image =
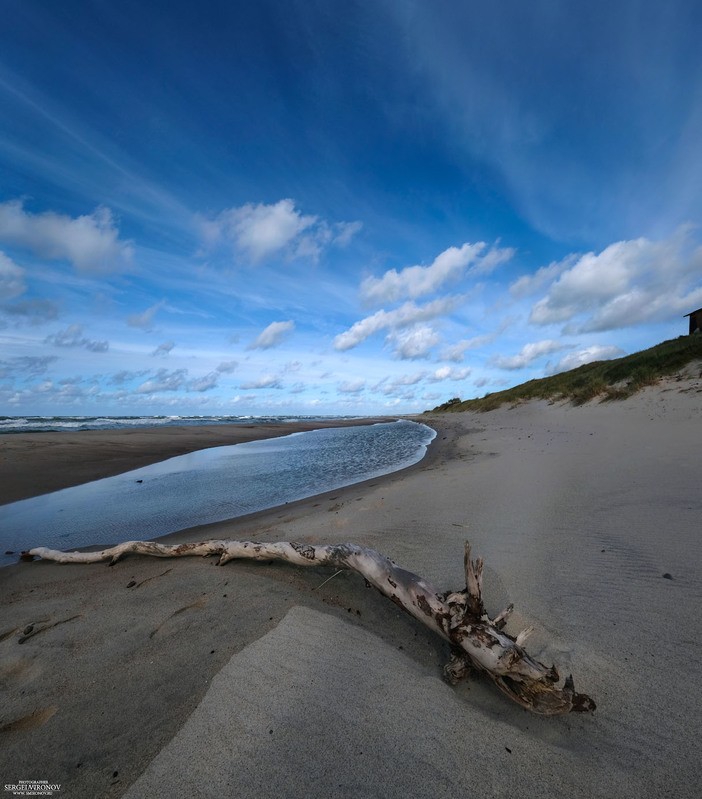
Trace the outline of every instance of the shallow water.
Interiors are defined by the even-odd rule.
[[[0,549],[18,552],[38,545],[64,549],[135,539],[150,539],[193,526],[232,518],[304,498],[405,468],[421,460],[436,432],[424,425],[403,420],[366,426],[331,428],[293,434],[288,436],[196,451],[116,476],[17,502],[0,507]],[[14,563],[16,556],[2,556],[0,563]]]

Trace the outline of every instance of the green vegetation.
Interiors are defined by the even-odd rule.
[[[660,378],[674,374],[693,361],[702,360],[702,336],[696,334],[667,341],[643,351],[614,360],[593,362],[563,373],[540,379],[531,380],[518,386],[479,398],[462,401],[456,397],[437,407],[433,411],[489,411],[508,403],[514,404],[534,399],[569,400],[577,406],[595,398],[605,401],[627,398],[647,385],[655,384]]]

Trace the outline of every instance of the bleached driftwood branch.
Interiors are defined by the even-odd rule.
[[[443,671],[447,680],[453,685],[474,669],[489,677],[501,691],[528,710],[544,715],[594,710],[596,705],[588,695],[576,693],[571,675],[559,688],[559,675],[555,665],[549,668],[529,656],[523,647],[530,628],[513,637],[503,630],[512,605],[493,619],[488,618],[482,599],[482,559],[471,560],[470,545],[466,542],[464,558],[466,589],[440,594],[419,576],[402,568],[386,557],[374,550],[348,543],[318,546],[294,542],[260,543],[245,541],[211,540],[203,542],[171,545],[137,541],[127,542],[96,552],[64,552],[38,547],[25,554],[62,563],[91,563],[109,560],[112,564],[128,553],[165,557],[219,555],[219,566],[233,559],[280,560],[303,566],[327,566],[355,571],[383,594],[452,644],[453,655]]]

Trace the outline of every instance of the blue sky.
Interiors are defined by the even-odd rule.
[[[702,6],[696,2],[457,2],[290,0],[204,1],[3,0],[0,33],[0,414],[372,414],[422,411],[454,396],[472,397],[586,362],[632,352],[686,332],[683,314],[702,306],[702,52]]]

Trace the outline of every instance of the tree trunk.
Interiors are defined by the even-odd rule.
[[[112,563],[129,553],[166,557],[219,555],[219,566],[233,559],[280,560],[302,566],[328,566],[356,571],[383,594],[452,644],[453,655],[443,670],[446,680],[453,685],[473,670],[484,673],[502,692],[528,710],[543,715],[595,710],[595,703],[588,695],[576,693],[571,675],[558,687],[559,675],[555,665],[549,668],[529,656],[522,646],[531,629],[524,630],[514,638],[502,629],[512,609],[511,605],[494,619],[488,617],[482,601],[482,559],[471,560],[470,545],[466,542],[464,559],[466,586],[464,590],[440,594],[422,578],[396,565],[393,561],[374,550],[348,543],[316,546],[293,542],[261,543],[245,541],[212,540],[203,542],[172,545],[134,541],[96,552],[64,552],[37,547],[24,554],[28,560],[35,556],[61,563],[92,563],[108,560]]]

